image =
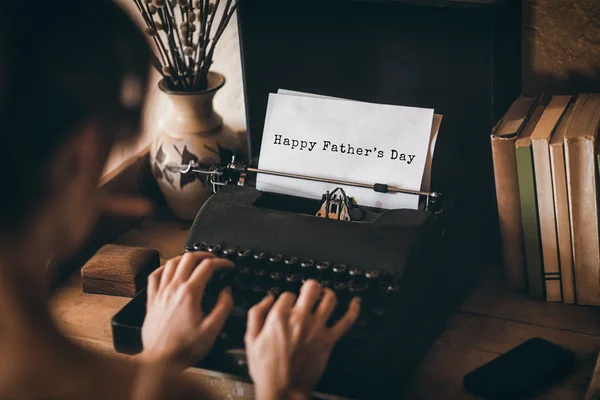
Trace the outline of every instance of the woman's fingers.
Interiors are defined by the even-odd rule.
[[[253,340],[259,334],[263,327],[268,313],[275,300],[275,297],[269,293],[262,301],[258,303],[249,310],[248,314],[246,334],[246,339]]]
[[[348,309],[345,314],[334,326],[330,328],[331,338],[334,343],[340,339],[350,328],[354,324],[358,318],[360,311],[360,298],[356,297],[350,303]]]
[[[201,328],[210,338],[215,338],[222,329],[231,311],[234,302],[231,288],[227,287],[220,292],[219,297],[215,306],[211,312],[205,317],[201,324]]]
[[[185,282],[189,279],[193,272],[204,259],[212,258],[216,257],[212,253],[206,252],[186,252],[182,257],[178,265],[173,277],[173,281],[181,282]]]
[[[219,270],[233,268],[233,263],[226,259],[219,258],[213,257],[215,258],[204,258],[194,270],[188,280],[188,284],[194,289],[197,294],[201,297],[204,293],[206,286],[215,273]]]
[[[330,288],[325,289],[323,297],[319,305],[315,314],[316,320],[315,325],[320,326],[325,325],[335,308],[337,304],[337,299],[334,293]]]
[[[151,299],[155,297],[158,291],[160,284],[162,274],[164,270],[164,266],[160,266],[160,267],[151,273],[148,277],[147,294],[147,299]]]
[[[321,286],[317,281],[313,280],[307,280],[303,285],[300,291],[300,294],[296,303],[294,307],[295,311],[304,316],[310,315],[321,293]]]
[[[172,280],[174,276],[182,256],[177,256],[167,261],[164,266],[164,270],[163,270],[159,287],[159,290],[163,290]]]
[[[290,292],[285,292],[281,294],[273,306],[271,311],[268,317],[273,315],[286,318],[287,319],[293,307],[296,300],[296,295]]]

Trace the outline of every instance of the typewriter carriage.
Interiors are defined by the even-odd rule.
[[[196,174],[208,176],[208,180],[213,194],[217,193],[219,189],[228,184],[255,187],[256,174],[264,174],[280,176],[292,179],[302,179],[356,187],[368,188],[380,193],[400,193],[420,196],[419,208],[438,214],[442,213],[444,199],[440,193],[434,191],[430,192],[406,189],[379,183],[368,184],[349,181],[334,180],[326,178],[294,174],[266,170],[255,167],[258,163],[257,158],[253,159],[249,165],[236,161],[234,156],[226,165],[201,165],[191,161],[186,165],[169,165],[169,170],[178,171],[182,174]],[[345,192],[340,186],[323,194],[320,207],[311,214],[325,218],[330,217],[330,213],[335,214],[337,218],[346,221],[356,221],[356,218],[352,218],[349,212],[353,207],[357,210],[364,210],[365,206],[357,204]],[[342,201],[332,198],[339,189]],[[340,207],[339,212],[335,208]]]

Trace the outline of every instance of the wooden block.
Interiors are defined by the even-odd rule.
[[[113,244],[107,244],[101,248],[84,266],[81,270],[81,274],[84,292],[90,293],[129,297],[133,297],[146,286],[148,275],[160,265],[159,254],[157,250],[140,247],[128,246]]]

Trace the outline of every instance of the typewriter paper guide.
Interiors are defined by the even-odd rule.
[[[382,183],[409,189],[420,190],[430,142],[433,117],[433,109],[385,105],[317,97],[270,94],[265,121],[259,165],[262,169],[371,184]],[[326,192],[335,189],[338,185],[258,174],[257,179],[257,189],[265,191],[318,199]],[[370,189],[342,186],[348,196],[354,197],[359,205],[391,209],[400,208],[418,209],[418,197],[413,195],[377,193]]]

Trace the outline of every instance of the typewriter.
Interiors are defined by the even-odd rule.
[[[324,375],[317,389],[319,393],[354,398],[379,398],[397,395],[458,305],[464,281],[458,278],[461,267],[452,262],[454,249],[449,232],[450,201],[435,193],[404,190],[382,184],[367,185],[360,183],[334,181],[341,185],[369,187],[380,192],[417,194],[421,200],[419,210],[399,209],[386,210],[357,205],[344,193],[326,193],[321,200],[310,199],[259,191],[254,186],[256,175],[262,173],[286,176],[296,179],[324,180],[320,178],[266,171],[233,161],[226,166],[200,169],[193,165],[181,166],[181,173],[208,173],[215,193],[202,206],[192,226],[184,251],[206,251],[234,261],[234,272],[216,276],[207,288],[203,305],[209,312],[222,286],[232,286],[235,307],[213,350],[197,367],[235,376],[239,380],[249,380],[243,342],[247,310],[270,292],[277,296],[285,291],[298,292],[305,279],[314,279],[336,292],[339,303],[332,320],[342,316],[351,297],[361,296],[362,304],[359,320],[335,347]],[[144,290],[113,317],[112,325],[116,351],[133,354],[142,350],[140,331],[144,319],[146,295]]]

